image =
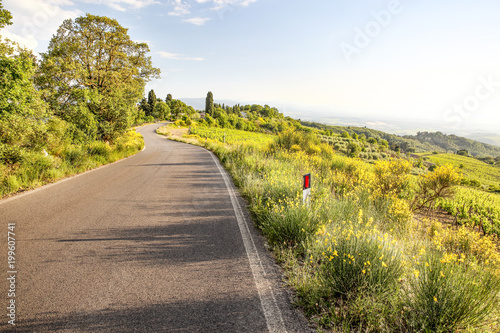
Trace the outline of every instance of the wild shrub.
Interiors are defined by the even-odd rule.
[[[321,142],[319,138],[313,133],[305,133],[292,130],[288,130],[279,134],[273,146],[274,149],[280,149],[291,150],[292,146],[296,145],[300,146],[303,151],[308,151],[311,155],[318,152],[317,146],[318,148]]]
[[[382,196],[400,196],[404,191],[408,189],[410,182],[410,172],[412,169],[411,163],[405,160],[393,160],[389,161],[379,161],[375,163],[374,170],[375,180],[373,184],[375,193]]]
[[[462,178],[459,172],[451,165],[446,165],[437,167],[431,172],[419,178],[418,184],[416,190],[415,196],[411,204],[412,210],[416,211],[430,206],[439,198],[444,198],[452,196],[454,192],[453,186],[460,184]]]
[[[487,324],[487,318],[498,305],[498,294],[500,290],[500,278],[488,270],[483,271],[476,266],[466,265],[463,259],[454,254],[444,253],[433,251],[429,251],[415,260],[415,267],[409,279],[409,289],[406,293],[404,314],[407,327],[413,331],[424,332],[455,332],[473,328],[478,329]]]
[[[79,146],[69,146],[63,151],[62,155],[63,159],[69,163],[70,164],[76,167],[80,166],[84,161],[86,157],[86,152]]]
[[[114,143],[117,151],[120,152],[124,152],[128,154],[134,153],[140,150],[144,147],[144,142],[141,134],[135,131],[129,131],[124,134],[116,139]]]
[[[310,209],[299,200],[285,200],[287,201],[274,204],[268,204],[268,209],[262,212],[260,219],[260,227],[268,239],[273,246],[295,248],[302,249],[306,240],[317,231],[317,223],[314,218],[313,214]]]
[[[433,246],[438,250],[456,254],[461,257],[469,260],[476,261],[485,267],[494,271],[500,276],[500,248],[498,245],[498,237],[495,235],[483,235],[479,232],[463,225],[457,229],[445,227],[440,222],[433,222],[427,225],[425,223],[422,227],[425,231],[431,241]]]
[[[100,141],[96,141],[90,144],[89,144],[87,149],[87,153],[92,156],[101,156],[105,158],[109,157],[112,151],[112,150],[108,144],[104,142]]]
[[[363,212],[360,210],[357,221],[347,221],[327,224],[319,228],[316,238],[309,248],[309,261],[311,265],[317,266],[321,281],[330,290],[331,296],[335,295],[348,299],[355,298],[360,294],[382,294],[392,290],[403,273],[403,267],[400,252],[395,241],[387,234],[383,234],[374,224],[371,218],[367,220],[363,218]]]

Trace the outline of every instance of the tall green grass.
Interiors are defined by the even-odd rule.
[[[0,197],[12,194],[21,191],[31,189],[49,183],[67,176],[83,172],[120,159],[131,155],[141,150],[144,146],[144,142],[142,136],[138,133],[134,131],[129,131],[116,139],[111,145],[101,141],[97,141],[86,144],[74,145],[67,144],[63,147],[57,147],[54,151],[48,150],[54,155],[20,149],[13,153],[0,155],[0,161],[5,162],[0,164]],[[10,158],[9,163],[5,163],[6,158]]]

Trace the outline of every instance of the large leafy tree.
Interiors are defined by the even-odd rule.
[[[41,100],[39,92],[35,89],[32,78],[35,72],[36,65],[34,55],[28,50],[20,48],[15,44],[7,40],[3,40],[0,35],[0,158],[0,162],[12,163],[16,162],[16,157],[23,148],[41,149],[45,142],[46,132],[45,124],[49,116],[46,104]],[[10,25],[12,17],[9,11],[5,10],[0,1],[0,28]]]
[[[2,4],[0,0],[0,29],[3,28],[7,25],[11,25],[12,23],[12,16],[9,10],[4,9]]]
[[[136,105],[143,95],[145,85],[150,79],[159,77],[160,70],[152,66],[151,58],[147,55],[149,48],[146,43],[137,43],[131,40],[127,32],[116,20],[105,17],[88,14],[74,20],[70,19],[64,21],[52,38],[47,52],[43,53],[36,80],[46,100],[60,117],[73,123],[83,131],[89,133],[93,132],[92,126],[96,126],[101,138],[111,139],[131,125],[136,117],[137,109]]]

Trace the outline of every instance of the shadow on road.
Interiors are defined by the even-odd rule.
[[[169,303],[149,305],[143,307],[119,309],[119,304],[113,309],[107,309],[96,312],[80,312],[63,317],[51,318],[49,314],[47,319],[41,320],[20,321],[12,332],[154,332],[262,332],[268,329],[262,326],[265,321],[260,311],[249,311],[249,309],[259,309],[259,297],[244,299],[238,296],[238,300],[228,299],[223,299],[207,301],[187,300],[174,301]],[[0,325],[0,330],[9,332],[9,327]]]
[[[126,217],[132,221],[132,225],[115,228],[91,229],[83,230],[69,238],[59,239],[53,239],[58,243],[79,244],[78,256],[72,258],[82,263],[91,262],[95,260],[111,261],[115,263],[122,262],[134,262],[149,265],[196,263],[207,261],[245,259],[246,254],[237,225],[234,222],[234,212],[231,206],[217,197],[194,201],[187,202],[181,201],[129,202],[133,212],[141,212],[141,215]],[[140,224],[141,219],[156,220],[156,223],[145,226]]]

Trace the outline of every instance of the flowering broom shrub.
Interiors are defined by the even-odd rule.
[[[354,222],[350,221],[339,223],[331,223],[324,225],[318,230],[316,239],[310,249],[309,261],[312,266],[317,265],[321,279],[326,287],[330,290],[332,295],[336,295],[347,298],[355,297],[360,293],[383,293],[392,290],[403,273],[400,250],[398,251],[396,242],[387,233],[383,234],[374,224],[372,219],[363,220],[363,211],[359,211],[358,220]]]
[[[500,290],[500,278],[491,271],[482,269],[472,263],[468,263],[464,255],[460,256],[452,253],[444,253],[436,251],[430,251],[415,259],[413,274],[410,275],[408,290],[405,294],[406,298],[406,321],[407,327],[416,332],[455,332],[474,328],[479,329],[489,323],[485,320],[498,305],[498,294]]]

